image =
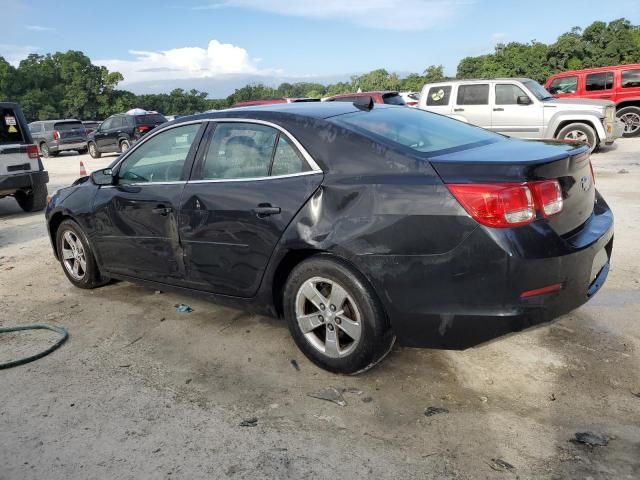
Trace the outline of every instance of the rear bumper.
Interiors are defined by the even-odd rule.
[[[552,320],[582,305],[601,288],[607,276],[613,241],[613,214],[600,196],[593,214],[577,234],[566,238],[549,231],[549,226],[541,221],[534,234],[526,229],[505,230],[478,228],[453,250],[442,255],[424,256],[360,256],[386,309],[398,341],[406,346],[454,349],[468,348],[510,333]],[[522,292],[561,283],[561,291],[521,299]],[[607,262],[596,268],[597,277],[593,279],[594,259],[604,248]],[[370,272],[384,272],[380,276]]]
[[[80,140],[82,141],[59,142],[49,144],[49,149],[54,152],[59,151],[71,150],[75,150],[87,148],[87,140]]]
[[[40,171],[35,172],[23,173],[14,175],[0,176],[0,195],[5,195],[10,194],[16,191],[30,188],[35,185],[47,184],[49,180],[48,171]]]

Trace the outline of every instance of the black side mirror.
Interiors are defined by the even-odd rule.
[[[530,97],[529,97],[525,95],[521,96],[518,96],[517,99],[517,104],[520,105],[528,105],[532,104]]]
[[[102,170],[98,170],[92,173],[90,177],[93,183],[98,186],[107,185],[112,185],[114,181],[113,170],[108,168]]]

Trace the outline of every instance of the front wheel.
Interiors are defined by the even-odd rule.
[[[284,312],[293,338],[300,350],[315,364],[331,372],[347,374],[360,373],[374,366],[383,359],[393,346],[395,337],[388,325],[384,311],[374,292],[364,277],[346,262],[323,255],[306,260],[294,268],[287,281],[284,293]]]
[[[624,107],[618,110],[616,114],[619,119],[623,122],[624,126],[623,137],[634,137],[640,134],[640,107],[632,106],[628,107]]]
[[[589,146],[590,152],[594,151],[598,145],[598,139],[596,131],[589,125],[585,123],[571,123],[560,130],[557,135],[556,138],[560,140],[567,140],[585,144]]]
[[[88,148],[90,156],[95,159],[101,158],[101,154],[97,147],[95,143],[92,142],[88,144]]]
[[[72,220],[65,220],[60,225],[56,233],[56,242],[58,257],[64,272],[71,283],[78,288],[89,289],[95,288],[105,284],[109,281],[101,276],[91,247],[88,240],[78,224]]]

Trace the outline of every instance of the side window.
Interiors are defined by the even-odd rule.
[[[111,119],[111,123],[109,128],[112,129],[122,128],[122,117],[114,117]]]
[[[578,76],[571,76],[569,77],[561,77],[554,79],[551,83],[549,87],[549,92],[552,94],[571,94],[576,93],[577,89],[578,81]]]
[[[435,87],[431,87],[429,90],[426,102],[427,106],[445,106],[449,104],[452,86],[437,86]]]
[[[472,85],[461,85],[458,87],[457,104],[460,105],[488,105],[489,89],[489,84],[474,84]]]
[[[519,96],[528,96],[519,86],[511,84],[497,84],[495,87],[495,105],[516,105]]]
[[[636,70],[630,70],[622,71],[621,75],[622,77],[622,88],[634,88],[640,87],[640,69]]]
[[[270,127],[256,124],[255,123],[220,123],[216,126],[207,151],[202,172],[202,179],[233,179],[263,177],[268,176],[275,142],[278,132]]]
[[[44,131],[46,131],[48,132],[53,130],[53,123],[45,123],[44,126]]]
[[[107,130],[111,128],[112,128],[114,118],[109,118],[103,122],[100,127],[100,130],[103,131]]]
[[[184,164],[192,144],[200,127],[200,124],[190,124],[167,130],[150,138],[138,146],[123,162],[118,173],[118,184],[178,181],[183,180],[182,176]]]
[[[613,88],[613,72],[605,72],[599,73],[586,75],[586,91],[594,91],[607,90]]]
[[[281,133],[274,156],[271,174],[272,176],[293,174],[305,172],[310,170],[309,165],[299,152],[290,143]]]

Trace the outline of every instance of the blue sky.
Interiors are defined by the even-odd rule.
[[[227,95],[235,87],[250,81],[277,83],[281,80],[318,80],[323,82],[346,78],[350,75],[382,67],[402,73],[422,71],[429,64],[443,64],[447,74],[454,74],[458,61],[465,56],[490,52],[497,41],[551,41],[574,26],[586,26],[595,20],[610,20],[624,16],[636,24],[640,23],[640,0],[626,0],[621,2],[540,0],[533,2],[498,0],[188,0],[160,0],[141,2],[110,0],[105,2],[37,0],[0,0],[3,31],[0,41],[0,54],[14,64],[31,51],[42,53],[72,49],[82,50],[95,62],[120,71],[126,76],[122,87],[138,92],[167,90],[176,86],[205,89],[215,97]]]

